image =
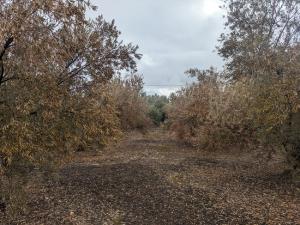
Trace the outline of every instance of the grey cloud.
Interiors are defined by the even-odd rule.
[[[222,61],[214,50],[219,36],[223,29],[223,25],[222,12],[216,8],[219,0],[155,0],[94,0],[94,3],[99,7],[98,12],[104,15],[107,20],[115,19],[117,25],[122,33],[122,37],[125,41],[134,43],[140,45],[140,51],[144,56],[139,65],[139,71],[143,74],[146,85],[155,84],[169,85],[178,84],[184,84],[190,80],[184,75],[184,71],[192,67],[196,67],[204,69],[212,65],[219,68],[223,65]],[[150,92],[167,93],[167,88],[158,88],[149,87]],[[170,91],[174,90],[174,87],[169,87]]]

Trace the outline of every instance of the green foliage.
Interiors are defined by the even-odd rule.
[[[166,96],[152,95],[150,96],[146,96],[146,99],[148,103],[150,108],[149,111],[149,116],[152,120],[155,125],[159,125],[165,121],[166,120],[166,116],[165,107],[169,102],[169,100]]]

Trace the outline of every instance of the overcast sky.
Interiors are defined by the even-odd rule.
[[[223,13],[219,6],[221,4],[220,0],[93,0],[92,2],[98,6],[98,13],[103,14],[106,20],[110,20],[115,19],[117,27],[122,33],[122,39],[127,42],[131,42],[140,46],[139,52],[144,55],[138,66],[139,72],[144,75],[145,89],[149,94],[156,93],[169,95],[167,94],[179,88],[171,85],[184,85],[188,80],[184,73],[187,69],[196,67],[202,69],[212,66],[222,68],[222,61],[214,50],[219,36],[223,31]],[[147,85],[170,85],[167,87],[152,87]]]

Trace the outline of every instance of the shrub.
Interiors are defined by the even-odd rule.
[[[121,125],[122,129],[126,131],[134,129],[144,130],[143,131],[151,125],[151,122],[148,116],[148,105],[144,97],[142,92],[143,86],[143,80],[141,76],[135,74],[123,79],[119,77],[115,78],[111,83],[112,96],[115,103],[118,111],[118,115]]]
[[[169,100],[166,96],[153,95],[151,96],[147,96],[146,98],[149,105],[149,116],[155,125],[157,125],[157,126],[164,122],[166,119],[166,118],[165,106],[168,104]]]

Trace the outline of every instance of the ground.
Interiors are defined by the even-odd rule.
[[[293,225],[300,224],[300,202],[299,187],[283,174],[285,168],[283,162],[273,159],[267,162],[252,152],[225,149],[221,152],[210,152],[188,147],[173,139],[167,134],[161,130],[154,130],[145,135],[134,133],[127,136],[121,143],[98,153],[92,153],[86,152],[78,153],[74,161],[61,169],[58,177],[49,179],[41,184],[31,183],[28,189],[29,195],[29,201],[26,212],[18,217],[12,224],[30,224],[43,225],[68,224],[99,225],[176,225],[205,224],[209,225],[226,224],[289,224]]]

